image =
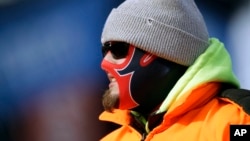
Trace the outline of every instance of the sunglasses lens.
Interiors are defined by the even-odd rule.
[[[108,52],[109,51],[110,51],[112,55],[115,59],[119,59],[124,58],[127,56],[129,48],[129,44],[122,42],[107,42],[107,44],[106,42],[102,48],[103,58]]]
[[[102,47],[102,53],[103,57],[105,57],[109,50],[110,46],[109,42],[105,43]]]

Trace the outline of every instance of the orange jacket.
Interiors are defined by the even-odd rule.
[[[168,95],[160,108],[159,108],[158,113],[165,112],[162,123],[149,132],[145,138],[136,130],[130,125],[131,120],[130,111],[128,110],[120,110],[116,109],[113,113],[105,112],[102,113],[99,118],[101,120],[113,122],[121,125],[122,126],[101,139],[101,141],[139,141],[143,138],[147,141],[216,141],[229,141],[229,125],[234,124],[250,124],[250,116],[236,100],[224,96],[220,96],[221,83],[228,83],[238,88],[238,82],[231,70],[231,65],[230,58],[223,45],[216,39],[211,39],[211,45],[206,52],[197,59],[193,66],[191,66],[181,79],[177,83]],[[222,54],[225,59],[221,59]]]
[[[147,135],[145,141],[165,141],[163,140],[172,141],[229,141],[229,124],[250,124],[250,116],[246,114],[240,106],[230,100],[225,98],[215,97],[211,99],[207,95],[206,99],[199,101],[194,105],[190,102],[183,105],[176,105],[175,109],[170,109],[164,116],[163,122]],[[142,135],[130,126],[130,116],[129,111],[125,110],[115,110],[114,113],[103,112],[100,117],[101,120],[110,121],[114,122],[121,125],[121,127],[108,135],[100,141],[139,141],[142,139]],[[207,93],[207,91],[211,91],[216,84],[210,84],[203,87],[193,91],[193,94],[198,93]],[[192,99],[194,98],[190,97],[186,100]]]

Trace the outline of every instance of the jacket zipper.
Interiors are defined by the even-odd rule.
[[[143,133],[142,136],[141,141],[144,141],[146,139],[147,133]]]

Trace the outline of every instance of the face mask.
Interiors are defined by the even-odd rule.
[[[137,107],[142,108],[145,110],[150,110],[161,103],[165,98],[170,90],[178,79],[180,75],[177,75],[172,72],[176,71],[175,66],[178,65],[160,58],[134,47],[134,46],[130,45],[128,51],[125,61],[121,64],[114,64],[104,59],[101,64],[102,69],[112,74],[115,78],[118,83],[119,87],[119,109],[132,109]]]

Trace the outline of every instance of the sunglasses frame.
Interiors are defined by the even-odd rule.
[[[130,44],[123,42],[114,42],[110,41],[105,43],[104,44],[102,47],[102,54],[104,58],[109,51],[110,51],[112,55],[115,59],[120,59],[125,58],[128,54]]]

